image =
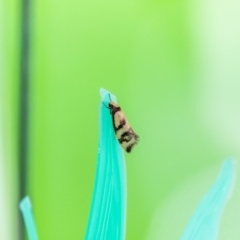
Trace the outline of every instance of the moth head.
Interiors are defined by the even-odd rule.
[[[118,105],[111,100],[110,93],[109,95],[109,101],[110,99],[108,106],[103,102],[102,102],[104,106],[112,111],[116,111],[117,110],[118,111],[122,109],[118,106],[120,105]]]

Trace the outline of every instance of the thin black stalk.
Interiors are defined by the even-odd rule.
[[[30,41],[30,0],[21,0],[21,6],[22,4],[21,13],[21,30],[20,37],[21,35],[20,44],[20,69],[19,100],[19,159],[19,202],[26,194],[27,167],[28,145],[28,129],[29,121],[29,69],[30,63],[29,59]],[[24,240],[24,233],[25,232],[24,227],[22,216],[19,216],[19,240]]]

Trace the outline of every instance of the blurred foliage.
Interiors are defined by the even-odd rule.
[[[1,180],[0,193],[1,197],[0,206],[1,210],[0,225],[1,225],[0,234],[0,238],[8,240],[17,239],[18,235],[18,164],[17,160],[18,152],[18,106],[19,88],[18,90],[19,82],[19,59],[20,43],[19,38],[20,30],[20,25],[19,18],[20,14],[19,10],[20,4],[15,0],[11,0],[7,1],[0,1],[0,80],[0,132],[1,136],[0,143],[0,160],[1,170],[0,168]]]
[[[40,239],[48,240],[83,239],[86,229],[91,202],[96,165],[98,134],[99,88],[104,87],[116,95],[120,104],[134,129],[140,136],[140,142],[131,155],[127,155],[128,201],[127,226],[127,239],[152,239],[152,232],[160,231],[159,239],[179,239],[194,209],[215,178],[222,160],[229,155],[239,158],[240,129],[239,64],[240,57],[239,2],[157,1],[75,1],[42,0],[31,3],[31,56],[29,160],[28,188],[33,204]],[[14,19],[19,17],[18,3],[12,0],[5,4],[7,25],[4,33],[7,59],[6,67],[8,90],[11,94],[11,99],[6,105],[7,111],[14,111],[8,116],[13,128],[9,131],[15,131],[16,123],[17,94],[15,88],[18,84],[19,22]],[[220,239],[237,239],[240,233],[238,226],[240,193],[237,180],[236,190],[226,209],[221,227]],[[16,162],[11,160],[12,168],[15,169]],[[176,211],[173,215],[172,209],[177,206]]]

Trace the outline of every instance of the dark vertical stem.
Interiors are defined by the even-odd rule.
[[[19,116],[19,200],[21,200],[26,194],[27,167],[28,143],[28,130],[29,98],[29,69],[30,61],[29,63],[30,33],[30,0],[21,0],[21,7],[22,5],[21,12],[21,42],[20,50],[21,48],[20,57],[20,98],[19,100],[20,104],[19,111],[20,109]],[[22,240],[24,239],[24,227],[21,215],[19,219],[20,220],[19,227],[19,239]]]

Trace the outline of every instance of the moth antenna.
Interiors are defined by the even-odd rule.
[[[102,102],[106,108],[110,109],[110,107],[106,106],[104,102]],[[111,97],[110,93],[108,94],[109,96],[110,101],[111,101]]]
[[[106,106],[104,102],[102,102],[105,107],[109,109],[111,108],[107,106]]]

